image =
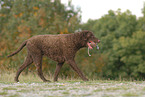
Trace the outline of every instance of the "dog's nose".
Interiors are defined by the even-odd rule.
[[[98,44],[100,41],[101,40],[98,40]]]

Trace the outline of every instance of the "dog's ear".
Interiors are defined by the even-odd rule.
[[[92,33],[89,31],[84,31],[84,33],[85,39],[83,40],[87,40],[91,37]]]
[[[88,38],[92,36],[92,33],[88,31],[87,35],[87,39]]]

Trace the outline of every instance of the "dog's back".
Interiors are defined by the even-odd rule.
[[[27,40],[26,48],[27,46],[28,50],[32,50],[35,51],[35,49],[39,49],[40,50],[42,55],[45,55],[52,59],[52,60],[57,61],[64,61],[63,55],[63,51],[64,45],[62,41],[66,39],[65,38],[64,35],[38,35],[36,36],[35,36]]]

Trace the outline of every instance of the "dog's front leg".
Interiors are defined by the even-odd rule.
[[[78,73],[78,75],[83,79],[81,80],[87,81],[88,81],[88,80],[81,71],[78,67],[74,60],[69,60],[68,63],[72,68],[74,71]]]
[[[64,62],[62,63],[58,63],[56,66],[56,68],[54,76],[54,81],[57,81],[58,80],[58,76],[61,68],[63,66]]]

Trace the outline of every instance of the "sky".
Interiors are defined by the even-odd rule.
[[[138,17],[144,16],[143,15],[141,11],[141,9],[142,9],[145,2],[145,0],[72,0],[72,4],[76,7],[74,8],[80,7],[82,12],[81,14],[82,16],[82,22],[84,23],[88,21],[88,19],[98,19],[102,17],[103,16],[108,13],[109,9],[110,10],[116,11],[119,7],[121,10],[121,12],[123,12],[127,10],[128,8],[132,13],[132,14],[137,16]],[[67,5],[67,2],[70,0],[61,0],[62,3]]]

